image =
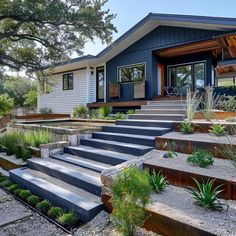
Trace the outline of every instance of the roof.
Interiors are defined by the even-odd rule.
[[[104,63],[114,57],[137,41],[160,25],[164,25],[180,27],[195,28],[214,30],[224,31],[224,35],[226,31],[230,32],[236,30],[236,18],[217,17],[201,16],[187,15],[165,14],[154,13],[150,13],[140,21],[116,40],[111,44],[95,56],[91,55],[88,55],[76,58],[54,65],[54,67],[59,67],[70,64],[87,63]]]

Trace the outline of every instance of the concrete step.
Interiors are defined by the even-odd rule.
[[[117,125],[115,126],[103,126],[102,129],[103,132],[117,133],[132,134],[150,136],[160,136],[167,133],[171,131],[171,129],[170,128],[156,127],[151,127],[131,126]]]
[[[160,105],[164,104],[162,105],[175,104],[179,104],[186,105],[186,100],[165,100],[161,101],[147,101],[147,105]]]
[[[24,188],[29,189],[33,193],[44,199],[46,199],[53,203],[55,206],[59,206],[68,211],[74,211],[78,216],[82,220],[86,222],[89,221],[103,209],[103,205],[99,197],[92,194],[88,192],[83,189],[76,187],[58,179],[45,174],[38,171],[26,168],[16,169],[10,171],[10,176],[11,180],[15,182]]]
[[[113,141],[130,143],[137,144],[154,147],[155,145],[155,136],[140,135],[132,134],[121,133],[105,132],[95,132],[97,133],[93,133],[92,136],[94,138]]]
[[[135,113],[138,114],[186,114],[186,109],[143,109],[139,110],[136,110]]]
[[[51,157],[58,160],[62,161],[79,166],[92,170],[99,172],[103,172],[102,171],[111,167],[112,167],[112,165],[99,162],[91,160],[91,159],[84,158],[77,156],[65,153],[63,154],[51,154]]]
[[[112,165],[115,165],[120,164],[126,161],[131,160],[135,158],[135,156],[116,152],[110,150],[106,150],[98,148],[94,148],[90,146],[85,146],[81,145],[79,146],[65,147],[64,150],[65,153],[75,155],[88,159],[95,161]]]
[[[107,140],[97,139],[86,139],[84,138],[80,140],[80,142],[83,146],[84,145],[107,150],[110,150],[122,153],[130,154],[136,156],[141,156],[152,149],[151,147],[142,145],[127,143],[111,141]]]
[[[149,109],[147,110],[154,109],[169,109],[167,110],[174,109],[186,109],[186,106],[185,105],[177,104],[163,104],[159,105],[142,105],[141,108],[142,110]]]
[[[116,121],[116,125],[129,126],[133,126],[138,127],[136,126],[147,127],[153,127],[164,128],[168,128],[172,129],[172,127],[173,121],[163,120],[156,120],[158,121],[150,120],[144,120],[130,119],[126,119],[124,120],[118,120]]]
[[[132,119],[136,119],[140,120],[144,119],[145,120],[164,120],[177,121],[181,121],[185,119],[185,115],[179,114],[132,114],[134,115],[129,115],[128,118]]]
[[[98,196],[100,196],[101,192],[101,187],[102,185],[100,179],[100,173],[84,168],[71,164],[64,162],[51,158],[39,159],[41,158],[32,158],[27,161],[28,163],[29,168],[37,170],[53,177],[57,178],[77,187],[81,188]]]

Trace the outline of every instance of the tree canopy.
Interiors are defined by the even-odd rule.
[[[18,0],[0,0],[0,69],[6,67],[18,71],[23,69],[29,71],[40,70],[47,66],[60,61],[65,60],[74,53],[82,54],[82,50],[85,44],[88,40],[94,40],[96,36],[104,43],[111,43],[112,36],[116,29],[111,21],[116,17],[103,7],[107,0]]]

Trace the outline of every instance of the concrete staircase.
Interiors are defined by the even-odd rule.
[[[102,184],[100,180],[100,173],[104,170],[118,164],[138,157],[143,155],[154,148],[155,144],[155,137],[163,135],[171,131],[173,120],[185,119],[185,105],[179,101],[175,101],[175,106],[170,102],[150,102],[135,114],[128,117],[131,119],[117,121],[115,125],[103,126],[100,132],[93,133],[91,139],[84,138],[80,140],[80,146],[75,146],[65,147],[63,154],[57,153],[51,154],[50,158],[43,159],[35,158],[28,159],[28,168],[17,169],[10,171],[10,176],[13,181],[43,198],[47,199],[57,206],[62,207],[67,210],[73,210],[78,214],[79,218],[86,222],[90,220],[103,209],[103,205],[100,199]],[[163,122],[167,117],[168,119]]]

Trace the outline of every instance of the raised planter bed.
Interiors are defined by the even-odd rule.
[[[206,168],[202,168],[187,163],[186,158],[187,160],[188,155],[180,153],[179,152],[178,157],[170,158],[166,158],[160,157],[166,152],[157,150],[153,150],[145,155],[147,158],[143,165],[150,170],[155,169],[157,172],[160,171],[166,176],[168,180],[172,185],[184,187],[192,186],[196,186],[192,177],[193,177],[199,181],[211,179],[216,179],[215,186],[218,185],[223,184],[224,191],[221,193],[221,197],[227,199],[231,199],[236,200],[236,170],[232,165],[229,160],[215,158],[213,166]]]
[[[115,84],[117,83],[113,84],[109,84],[108,91],[109,97],[112,98],[116,97],[120,97],[120,85],[119,83]]]
[[[145,79],[144,81],[136,82],[134,82],[134,99],[138,99],[145,98],[145,83],[146,85]]]
[[[25,163],[22,159],[18,159],[13,155],[7,156],[5,152],[0,152],[0,167],[5,170],[8,171],[12,169],[15,169],[23,166],[26,165],[26,161]]]
[[[227,118],[232,117],[236,117],[236,112],[232,112],[220,111],[213,111],[212,115],[212,119],[218,119],[225,120]],[[194,115],[194,119],[205,119],[205,117],[203,113],[204,112],[198,111],[200,112],[196,112]]]

